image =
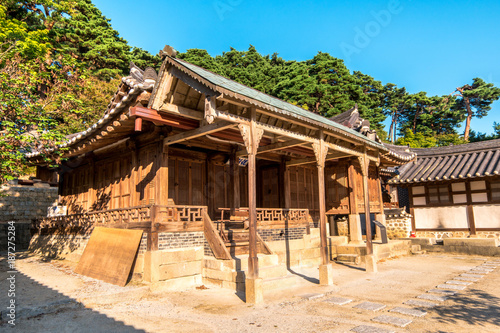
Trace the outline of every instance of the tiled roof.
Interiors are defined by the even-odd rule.
[[[454,146],[430,148],[411,148],[410,150],[416,153],[417,157],[416,161],[409,163],[398,168],[399,175],[389,181],[392,183],[413,183],[448,180],[480,177],[495,176],[500,174],[500,139]]]
[[[407,153],[401,154],[388,148],[383,144],[371,139],[357,131],[315,113],[308,111],[297,106],[236,82],[180,59],[167,56],[166,61],[198,81],[215,91],[234,97],[236,94],[245,101],[265,109],[290,117],[339,134],[365,142],[369,145],[380,149],[386,159],[398,163],[407,162],[413,160],[415,156],[413,153]]]
[[[130,75],[122,78],[122,82],[108,105],[103,117],[90,127],[84,131],[77,133],[71,134],[66,137],[67,141],[55,147],[48,150],[49,153],[53,152],[61,148],[65,148],[85,139],[97,131],[108,125],[116,116],[130,105],[141,92],[146,91],[151,91],[154,86],[156,78],[156,72],[151,68],[147,68],[145,72],[133,64],[131,64]],[[33,158],[38,156],[42,153],[39,151],[35,151],[30,153],[26,154],[26,158]]]

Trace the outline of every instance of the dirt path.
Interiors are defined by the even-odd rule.
[[[9,325],[4,315],[0,331],[39,332],[281,332],[346,332],[363,325],[397,332],[500,332],[500,262],[491,264],[488,269],[498,266],[482,278],[432,308],[421,309],[428,313],[421,318],[390,312],[395,307],[413,308],[403,303],[409,300],[421,300],[416,297],[425,294],[429,295],[428,291],[469,271],[495,259],[482,257],[424,255],[405,257],[379,263],[379,272],[374,274],[366,273],[358,267],[335,265],[336,286],[322,287],[314,283],[318,277],[318,270],[314,268],[297,271],[305,278],[295,289],[265,294],[265,304],[254,306],[245,304],[234,292],[210,286],[206,289],[183,292],[151,292],[148,284],[131,284],[123,288],[75,274],[72,270],[74,263],[55,261],[45,262],[38,257],[18,258],[15,288],[17,312],[16,326]],[[8,304],[8,269],[5,257],[0,257],[0,303],[2,312]],[[382,315],[413,321],[404,327],[378,323],[371,320]],[[385,306],[377,311],[368,310],[355,307],[367,301]],[[348,304],[340,305],[329,302],[333,297],[351,300]]]

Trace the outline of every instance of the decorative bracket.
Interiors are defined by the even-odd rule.
[[[247,150],[247,154],[256,154],[261,140],[263,136],[264,130],[260,128],[254,127],[249,126],[251,125],[243,124],[239,124],[238,127],[239,128]]]
[[[325,162],[328,151],[328,146],[326,146],[323,140],[318,140],[320,141],[313,142],[312,145],[316,159],[317,165],[319,167],[323,167],[325,166]]]
[[[216,116],[216,97],[214,96],[207,96],[205,99],[205,120],[206,120],[208,124],[212,124],[215,120]]]

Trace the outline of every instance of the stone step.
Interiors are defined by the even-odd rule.
[[[411,245],[411,251],[414,255],[417,251],[418,252],[422,250],[421,248],[421,245],[417,244],[413,244],[415,245]]]
[[[220,260],[213,257],[205,257],[202,262],[203,268],[205,268],[223,271],[240,270],[248,270],[248,254],[241,254],[243,255],[238,255],[229,260]],[[260,269],[261,268],[269,266],[275,266],[279,264],[279,258],[277,254],[265,255],[267,254],[258,254],[258,260]]]
[[[337,254],[336,261],[352,263],[358,265],[361,263],[361,259],[359,255],[357,254]]]
[[[297,283],[298,276],[294,275],[288,275],[284,277],[283,277],[264,279],[263,282],[263,287],[265,293],[267,291],[280,290],[294,287]]]

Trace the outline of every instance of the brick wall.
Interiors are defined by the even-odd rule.
[[[258,229],[259,234],[265,242],[271,241],[290,240],[298,239],[302,239],[307,230],[304,226],[303,228],[292,228],[286,229],[282,228],[278,229]]]
[[[0,250],[6,250],[7,246],[8,226],[7,222],[11,221],[15,221],[16,245],[16,250],[20,250],[28,248],[31,235],[30,230],[31,222],[36,219],[47,215],[47,208],[57,202],[58,196],[58,189],[54,187],[50,187],[47,183],[37,183],[31,186],[18,185],[16,180],[0,188]]]

